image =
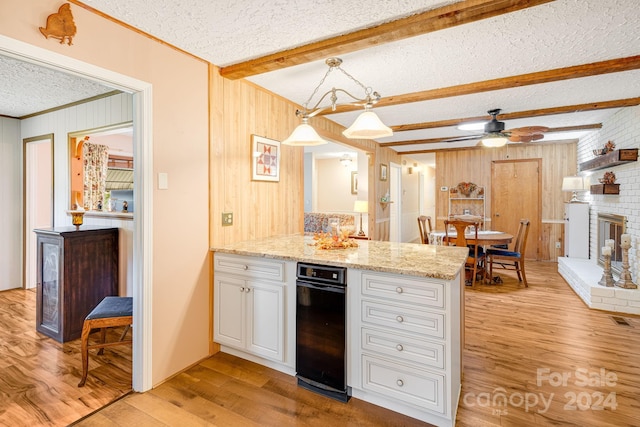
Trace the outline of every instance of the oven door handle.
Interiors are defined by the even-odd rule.
[[[310,288],[315,289],[332,292],[341,293],[345,293],[345,286],[337,286],[328,284],[314,283],[299,280],[295,282],[297,286]]]

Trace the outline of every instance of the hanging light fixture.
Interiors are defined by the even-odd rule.
[[[339,159],[342,165],[346,167],[351,166],[352,162],[352,158],[348,155],[345,155]]]
[[[484,125],[484,130],[486,134],[481,140],[482,144],[487,147],[501,147],[505,145],[508,140],[508,134],[503,133],[505,127],[504,122],[498,121],[496,117],[500,112],[500,109],[494,109],[487,112],[491,115],[492,119]]]
[[[334,112],[338,105],[338,93],[342,93],[354,100],[343,104],[364,106],[365,110],[343,134],[349,139],[375,139],[394,135],[392,130],[384,124],[372,110],[373,105],[381,99],[379,94],[363,84],[341,68],[342,60],[338,58],[329,58],[324,62],[330,67],[303,106],[303,110],[297,110],[296,115],[302,119],[302,123],[295,129],[289,137],[281,142],[284,144],[298,146],[318,145],[327,143],[327,141],[321,138],[308,122],[310,118],[330,107]],[[323,94],[315,105],[309,108],[310,103],[330,73],[336,69],[364,89],[364,98],[358,98],[345,90],[335,87]],[[330,106],[320,106],[321,102],[330,94]]]

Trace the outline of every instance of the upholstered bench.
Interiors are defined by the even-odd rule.
[[[114,346],[126,344],[131,344],[133,340],[123,340],[126,334],[133,322],[133,298],[129,297],[107,296],[88,314],[84,321],[81,336],[82,372],[82,378],[77,387],[81,387],[85,384],[88,372],[88,350],[98,348],[98,355],[103,354],[104,348]],[[127,326],[122,334],[119,341],[106,343],[106,332],[108,327],[117,327],[120,326]],[[89,336],[92,330],[101,328],[101,333],[100,342],[89,346]]]

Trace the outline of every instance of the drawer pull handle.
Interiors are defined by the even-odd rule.
[[[244,270],[248,270],[249,268],[249,266],[248,265],[244,265],[243,268]]]
[[[245,289],[245,292],[249,293],[251,289],[252,288],[247,287],[243,289]]]
[[[399,387],[402,387],[404,384],[403,380],[399,379],[396,382]]]
[[[402,316],[397,316],[396,319],[399,323],[402,323],[404,319],[403,318]]]
[[[399,351],[403,351],[403,346],[401,344],[397,344],[399,345],[396,345],[396,349]]]
[[[245,288],[243,287],[241,287],[240,290],[241,292],[245,292]]]
[[[396,290],[396,291],[398,294],[402,294],[403,293],[403,289],[401,287],[397,287]]]

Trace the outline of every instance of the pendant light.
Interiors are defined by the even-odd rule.
[[[341,68],[342,60],[338,58],[330,58],[325,61],[329,68],[304,105],[304,110],[296,110],[296,115],[302,119],[302,123],[282,143],[287,145],[304,146],[324,144],[328,142],[321,138],[309,123],[309,119],[330,107],[334,112],[339,105],[355,105],[364,106],[365,111],[359,116],[349,128],[343,131],[343,135],[351,139],[375,139],[393,135],[392,129],[385,125],[371,109],[381,98],[379,94],[363,84]],[[313,107],[309,108],[309,104],[331,72],[335,70],[339,71],[361,87],[364,91],[364,98],[358,98],[345,90],[335,87],[324,93]],[[347,95],[352,101],[340,104],[338,102],[338,93]],[[331,103],[325,106],[319,106],[329,94]]]

